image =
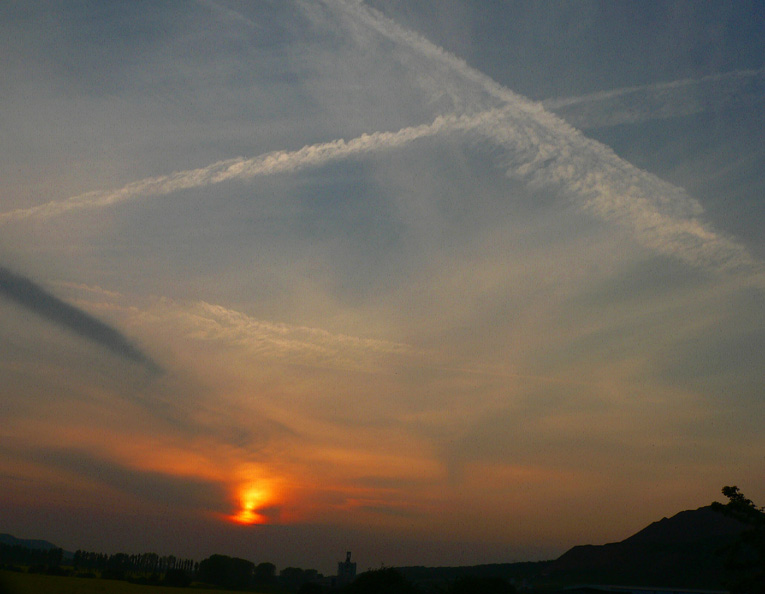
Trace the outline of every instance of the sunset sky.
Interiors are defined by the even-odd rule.
[[[765,35],[763,2],[547,2],[484,0],[200,0],[193,2],[4,2],[0,13],[0,532],[50,540],[67,549],[159,553],[201,558],[217,553],[332,572],[349,549],[362,569],[384,565],[460,565],[554,558],[573,545],[621,540],[653,521],[720,499],[720,487],[733,483],[758,504],[765,505]]]

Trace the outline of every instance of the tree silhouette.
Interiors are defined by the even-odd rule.
[[[727,548],[728,556],[726,562],[726,566],[731,576],[730,584],[731,594],[765,594],[765,511],[743,495],[737,486],[725,486],[722,490],[723,495],[729,499],[728,503],[724,505],[716,502],[711,506],[718,511],[736,519],[749,526],[731,546]]]
[[[256,585],[265,585],[272,584],[276,579],[276,568],[274,564],[269,562],[262,562],[255,567],[254,572],[253,580]]]
[[[318,586],[316,583],[318,579],[318,572],[313,569],[309,569],[305,570],[297,567],[288,567],[281,570],[279,574],[279,583],[286,588],[294,591],[296,590],[301,591],[306,584],[312,584]]]
[[[255,569],[254,563],[243,559],[229,557],[222,555],[213,555],[199,563],[198,579],[203,582],[211,584],[218,585],[228,588],[245,588],[250,586],[252,581]]]
[[[413,594],[417,592],[416,588],[412,584],[406,580],[400,572],[393,568],[380,568],[382,569],[368,571],[361,574],[350,584],[342,591],[352,594]]]
[[[516,588],[501,577],[479,577],[467,576],[456,579],[449,591],[450,594],[516,594]]]

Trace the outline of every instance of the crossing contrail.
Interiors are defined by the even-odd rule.
[[[553,189],[568,197],[582,211],[625,228],[643,245],[660,253],[678,258],[694,266],[717,271],[741,271],[761,284],[765,284],[765,268],[738,242],[716,231],[702,217],[704,207],[681,188],[668,183],[620,158],[607,146],[589,138],[558,116],[544,109],[543,105],[518,95],[417,33],[405,29],[376,9],[366,6],[359,0],[325,0],[325,4],[354,22],[356,35],[362,35],[360,28],[366,27],[370,36],[379,35],[426,58],[428,63],[421,73],[423,80],[432,80],[450,96],[461,98],[468,111],[481,111],[482,106],[475,99],[475,87],[499,103],[504,117],[499,125],[481,127],[481,133],[501,150],[500,163],[509,176],[522,180],[533,187]]]
[[[629,230],[635,239],[647,247],[699,267],[715,270],[740,270],[763,277],[763,264],[752,257],[742,244],[718,232],[702,219],[703,209],[698,201],[687,195],[683,189],[666,182],[618,157],[609,147],[591,139],[540,104],[520,96],[418,34],[405,29],[376,10],[355,1],[327,0],[327,5],[349,18],[368,35],[380,35],[417,53],[434,66],[427,75],[454,97],[464,97],[463,112],[437,116],[430,124],[403,128],[394,132],[373,132],[348,140],[340,139],[307,146],[295,151],[274,151],[250,158],[241,157],[220,161],[204,167],[139,180],[113,190],[92,192],[32,207],[0,213],[0,225],[31,218],[49,218],[75,210],[108,206],[141,197],[158,197],[186,189],[208,186],[235,179],[242,180],[295,171],[404,146],[418,140],[453,133],[475,132],[498,148],[498,163],[509,176],[520,179],[532,187],[549,188],[566,196],[583,211]],[[545,105],[563,111],[592,102],[607,101],[637,93],[637,87],[577,98],[550,100]],[[722,82],[739,84],[747,79],[762,80],[760,70],[700,79],[699,84]],[[691,86],[690,80],[643,88],[643,92],[663,93]],[[475,100],[475,88],[492,99],[488,102]]]

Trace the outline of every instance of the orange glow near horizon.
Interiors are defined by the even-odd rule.
[[[274,503],[275,497],[274,491],[269,487],[262,484],[256,485],[251,484],[241,490],[238,497],[240,508],[238,512],[228,517],[232,522],[244,525],[250,525],[265,524],[269,522],[269,518],[260,511]]]

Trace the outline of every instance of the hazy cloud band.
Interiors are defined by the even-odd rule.
[[[143,366],[153,373],[160,373],[160,367],[150,358],[129,342],[120,332],[85,312],[65,302],[51,294],[24,276],[12,272],[4,267],[0,267],[0,295],[20,305],[30,311],[100,346],[125,359]]]

